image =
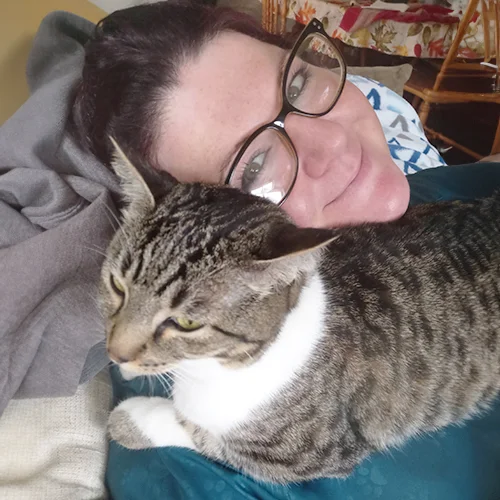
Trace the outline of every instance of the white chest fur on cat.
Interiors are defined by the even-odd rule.
[[[278,392],[291,382],[310,357],[316,345],[323,335],[324,313],[326,306],[326,297],[320,277],[316,273],[301,292],[297,305],[288,315],[276,340],[258,361],[247,367],[239,369],[224,368],[216,360],[190,360],[182,362],[180,370],[182,377],[177,379],[174,400],[175,407],[185,418],[216,435],[224,434],[251,418],[252,412],[267,402]]]

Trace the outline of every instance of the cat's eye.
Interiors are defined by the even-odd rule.
[[[115,293],[121,297],[125,296],[125,289],[123,284],[112,274],[110,276],[110,281],[111,287]]]
[[[162,338],[164,331],[168,328],[174,328],[182,332],[188,332],[197,330],[203,327],[204,325],[200,323],[186,318],[180,317],[169,317],[157,326],[154,333],[154,340],[157,341]]]
[[[191,320],[187,318],[179,317],[173,317],[172,320],[175,326],[184,331],[191,331],[196,330],[202,327],[203,326],[201,323]]]

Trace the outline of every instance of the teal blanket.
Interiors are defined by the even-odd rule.
[[[500,500],[500,398],[490,412],[461,426],[451,426],[441,431],[409,442],[403,447],[384,454],[376,454],[363,462],[347,480],[325,479],[281,487],[257,482],[233,469],[210,461],[190,450],[178,448],[162,448],[140,451],[127,450],[112,442],[108,459],[107,484],[113,500],[234,500],[244,499],[277,500],[304,500],[315,499],[350,500]],[[500,187],[500,163],[491,163],[425,170],[409,176],[412,205],[442,199],[469,199],[487,196]],[[112,373],[115,402],[136,395],[168,395],[164,389],[141,379],[126,381],[122,379],[117,368],[113,366]]]

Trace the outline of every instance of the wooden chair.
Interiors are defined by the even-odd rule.
[[[427,123],[432,104],[489,103],[493,106],[498,107],[498,116],[500,116],[500,74],[499,70],[500,38],[500,0],[470,0],[457,29],[457,33],[445,59],[437,71],[433,64],[425,61],[417,61],[412,76],[404,89],[415,96],[413,103],[417,110],[428,137],[440,139],[445,143],[463,151],[476,159],[480,159],[483,155],[428,127]],[[484,29],[485,58],[481,64],[457,60],[457,52],[470,22],[478,7],[481,3],[481,12]],[[497,127],[490,154],[500,153],[500,118],[498,118]],[[493,25],[494,37],[491,37],[490,31]]]
[[[276,34],[284,34],[286,27],[286,16],[288,9],[288,0],[262,0],[262,25],[268,32]]]

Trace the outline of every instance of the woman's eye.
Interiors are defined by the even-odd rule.
[[[251,158],[250,162],[246,164],[244,170],[243,175],[241,181],[241,189],[246,192],[250,192],[254,189],[255,183],[264,167],[266,158],[268,151],[266,151],[257,154]]]
[[[125,296],[125,288],[123,284],[112,274],[110,276],[110,281],[111,287],[115,293],[121,297]]]
[[[302,94],[304,91],[308,81],[308,75],[305,69],[301,69],[294,74],[289,83],[287,89],[287,98],[289,102],[293,104]]]

